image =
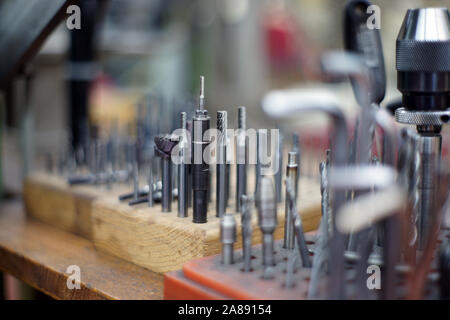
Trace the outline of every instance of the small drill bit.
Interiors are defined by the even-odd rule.
[[[275,178],[276,201],[276,202],[281,204],[282,198],[282,183],[283,161],[283,136],[279,129],[278,141],[276,150],[275,155],[275,162],[278,163],[278,170],[276,171]]]
[[[218,134],[217,149],[216,190],[216,217],[221,217],[225,213],[226,207],[226,196],[225,192],[226,186],[226,141],[227,119],[227,111],[217,111],[217,124]]]
[[[236,201],[236,211],[241,213],[241,197],[247,193],[247,177],[246,168],[247,158],[246,160],[247,152],[247,147],[245,129],[246,131],[246,108],[242,106],[238,108],[238,129],[239,131],[236,138],[236,144],[237,166],[236,164],[237,171],[236,182],[237,180]]]
[[[289,201],[286,201],[285,210],[284,240],[283,247],[287,249],[293,249],[295,242],[295,234],[292,216],[291,208],[293,208],[289,205]],[[288,162],[286,170],[286,178],[290,180],[294,188],[295,196],[294,201],[297,202],[298,186],[297,182],[298,172],[298,165],[297,161],[298,155],[296,152],[289,152],[288,157]],[[286,189],[286,199],[288,199],[288,194]]]
[[[154,203],[153,186],[153,157],[151,157],[149,162],[148,181],[148,186],[149,188],[147,197],[148,207],[153,207]]]
[[[263,233],[263,265],[267,268],[275,265],[274,248],[274,242],[273,233],[277,226],[277,220],[276,203],[274,186],[270,178],[265,176],[261,176],[258,189],[257,199],[258,205],[257,207],[258,211],[258,223],[262,233]]]
[[[220,225],[220,229],[222,248],[222,264],[229,265],[234,263],[234,256],[233,247],[236,240],[236,222],[233,214],[224,214],[221,218]]]
[[[253,198],[249,197],[245,195],[242,195],[240,200],[241,204],[241,226],[243,254],[244,265],[243,272],[251,272],[251,254],[252,232],[251,218],[252,212],[252,208]]]
[[[289,204],[293,219],[294,227],[296,235],[299,254],[301,258],[303,267],[307,268],[311,268],[311,263],[305,237],[302,226],[302,221],[297,209],[295,201],[295,193],[292,186],[290,178],[285,180],[287,192]]]
[[[178,217],[187,217],[188,201],[188,164],[185,163],[185,157],[187,150],[187,136],[184,135],[184,131],[181,137],[180,135],[180,143],[179,154],[181,162],[178,166]],[[187,130],[187,116],[186,112],[181,112],[181,130]]]

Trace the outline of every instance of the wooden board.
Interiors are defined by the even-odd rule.
[[[162,299],[163,291],[163,276],[109,255],[96,251],[91,241],[82,238],[32,219],[26,219],[23,207],[19,201],[11,204],[0,206],[0,270],[8,273],[22,280],[36,289],[47,294],[56,299]],[[69,265],[77,265],[80,269],[80,289],[69,289],[66,284],[70,274],[66,273]]]
[[[185,262],[193,259],[217,254],[221,250],[219,225],[220,219],[215,217],[214,201],[212,202],[208,215],[208,224],[193,224],[191,211],[188,218],[177,218],[176,213],[176,202],[172,206],[172,212],[168,213],[161,212],[161,207],[157,204],[152,208],[148,208],[146,204],[131,207],[118,201],[117,197],[101,197],[94,202],[92,211],[93,223],[93,241],[98,249],[156,272],[166,272],[180,269]],[[298,205],[305,231],[315,230],[318,226],[320,218],[320,196],[319,185],[313,180],[301,179],[299,187],[301,191]],[[274,234],[276,239],[282,239],[284,232],[284,203],[279,205],[278,214],[278,226]],[[256,211],[253,211],[253,243],[261,243],[261,233],[257,225]],[[240,217],[236,216],[238,236],[235,247],[240,249],[242,241]],[[229,208],[234,208],[232,202]]]
[[[94,186],[86,185],[70,186],[64,177],[43,172],[34,172],[25,179],[24,184],[23,197],[27,214],[32,217],[41,221],[88,239],[92,239],[92,221],[91,206],[94,199],[111,194],[116,196],[122,192],[128,192],[130,187],[124,186],[116,186],[111,190],[107,190],[106,186]]]

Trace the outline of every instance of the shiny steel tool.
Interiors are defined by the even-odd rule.
[[[187,217],[188,213],[188,195],[189,197],[188,188],[188,165],[185,160],[186,155],[188,146],[187,136],[184,131],[179,138],[179,155],[180,163],[178,166],[178,217]],[[183,130],[187,130],[187,116],[186,112],[181,112],[181,129]]]
[[[236,196],[236,211],[241,213],[241,197],[247,193],[247,140],[245,132],[246,130],[246,108],[242,106],[238,108],[238,132],[236,138],[236,152],[237,162],[236,166],[237,174],[236,179],[237,183]]]
[[[429,219],[430,211],[436,195],[438,183],[435,178],[435,173],[440,161],[441,153],[441,129],[443,125],[449,122],[450,116],[450,48],[450,14],[447,8],[408,9],[397,38],[396,49],[397,86],[402,94],[402,108],[397,109],[395,113],[396,120],[401,123],[416,125],[419,136],[419,151],[421,160],[420,167],[419,190],[419,249],[423,249],[429,226]]]
[[[208,196],[208,191],[210,188],[210,176],[209,161],[204,160],[204,151],[210,142],[210,137],[207,133],[210,128],[210,118],[207,111],[204,108],[204,77],[201,75],[201,87],[199,101],[199,107],[195,112],[195,116],[193,117],[192,152],[192,178],[193,200],[193,223],[207,223]]]
[[[217,111],[217,128],[218,132],[217,143],[217,154],[216,177],[216,217],[221,217],[225,213],[226,207],[226,169],[227,163],[226,159],[227,147],[226,142],[227,120],[227,111]]]
[[[270,164],[270,159],[268,159],[268,130],[266,129],[257,129],[257,149],[256,154],[255,177],[255,193],[257,195],[260,182],[260,178],[262,177],[265,170]]]
[[[251,221],[253,201],[253,197],[248,197],[244,194],[242,195],[240,200],[241,204],[241,226],[243,255],[244,265],[244,269],[243,267],[244,272],[251,272],[251,262],[252,230],[252,226]]]
[[[171,154],[172,150],[178,142],[179,138],[173,135],[169,135],[158,135],[154,138],[155,146],[155,154],[161,158],[162,171],[162,212],[170,212],[173,198],[172,181],[172,167]]]
[[[321,112],[326,114],[332,118],[335,129],[335,133],[332,139],[332,166],[341,167],[346,165],[348,153],[348,138],[347,123],[344,115],[339,107],[339,100],[328,91],[318,90],[316,92],[296,90],[286,90],[284,91],[273,91],[264,96],[262,103],[262,107],[266,114],[273,118],[290,118],[307,113],[316,112]],[[345,296],[344,276],[344,259],[343,255],[345,242],[345,236],[336,230],[333,225],[333,237],[330,247],[330,253],[329,257],[335,266],[333,274],[331,276],[329,295],[330,298],[341,298]],[[332,191],[333,205],[333,216],[345,201],[345,191]]]
[[[274,252],[274,241],[273,234],[277,226],[277,218],[276,205],[275,192],[272,180],[268,177],[261,175],[259,184],[257,197],[258,223],[262,233],[263,233],[263,266],[268,267],[275,265]]]
[[[234,215],[230,214],[223,214],[221,218],[220,225],[220,231],[222,247],[222,263],[226,265],[233,264],[234,262],[234,251],[233,247],[236,240],[236,223]]]
[[[292,210],[293,206],[291,206],[288,200],[288,191],[286,188],[285,214],[284,237],[283,247],[287,249],[293,249],[295,244],[295,234],[293,220],[293,215]],[[293,200],[296,204],[298,196],[298,185],[297,181],[298,173],[298,165],[297,161],[298,157],[298,153],[294,152],[289,152],[288,157],[288,162],[286,170],[286,179],[289,179],[290,183],[294,190],[294,198]]]
[[[311,268],[312,265],[309,257],[309,253],[304,233],[302,225],[302,221],[297,209],[295,198],[295,193],[294,186],[290,178],[286,178],[285,182],[286,184],[287,196],[286,200],[288,203],[289,209],[292,215],[292,223],[294,227],[297,243],[298,250],[302,261],[302,266],[305,268]]]
[[[281,203],[282,199],[282,180],[283,180],[282,176],[283,170],[282,171],[283,165],[283,136],[279,129],[279,131],[278,139],[277,143],[274,160],[278,165],[278,169],[275,174],[275,181],[276,199],[277,203]]]

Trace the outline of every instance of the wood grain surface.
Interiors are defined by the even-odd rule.
[[[93,224],[93,241],[98,249],[156,272],[161,273],[180,269],[185,262],[197,258],[213,255],[219,253],[221,249],[219,224],[221,220],[215,216],[215,202],[212,201],[208,216],[208,223],[202,224],[193,224],[191,211],[188,218],[178,218],[176,212],[176,202],[172,206],[172,212],[168,213],[161,212],[161,206],[157,204],[151,208],[144,204],[131,207],[124,203],[119,202],[116,197],[101,197],[94,201],[92,210]],[[319,185],[315,180],[301,179],[299,187],[301,191],[298,206],[303,222],[304,231],[316,230],[320,220],[320,198]],[[284,234],[284,222],[285,212],[283,202],[278,209],[278,225],[274,233],[275,239],[281,239]],[[252,216],[253,228],[253,244],[260,243],[262,235],[257,226],[257,217],[255,209]],[[241,222],[240,216],[236,214],[237,230],[237,237],[236,248],[241,248]],[[230,202],[230,208],[234,208],[234,204]]]
[[[90,241],[26,217],[23,206],[19,201],[2,205],[0,209],[0,270],[11,274],[27,283],[33,287],[57,299],[162,299],[163,291],[163,276],[103,253],[97,252]],[[70,274],[66,273],[67,269],[70,265],[76,265],[80,267],[81,279],[80,290],[68,289],[67,282]]]
[[[91,215],[92,203],[96,198],[110,194],[117,196],[122,193],[129,192],[131,188],[126,184],[115,184],[112,190],[108,190],[106,186],[82,185],[72,186],[68,185],[65,177],[44,172],[32,172],[24,181],[24,201],[27,214],[36,219],[61,229],[92,240],[92,220]]]

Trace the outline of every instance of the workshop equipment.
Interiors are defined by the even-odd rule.
[[[421,9],[409,9],[405,17],[397,38],[396,47],[397,86],[402,94],[402,108],[397,109],[395,113],[396,120],[400,123],[416,125],[419,136],[418,140],[420,157],[419,198],[419,248],[423,249],[429,226],[429,216],[432,205],[435,201],[435,195],[438,191],[438,182],[435,178],[435,173],[439,165],[441,154],[441,128],[450,118],[450,60],[450,16],[448,8],[423,8]]]
[[[201,83],[198,109],[195,112],[192,123],[192,179],[193,201],[193,223],[207,223],[208,199],[208,191],[210,187],[210,172],[208,160],[204,158],[206,156],[204,151],[210,142],[210,137],[208,131],[210,128],[210,118],[207,110],[204,109],[205,100],[204,95],[204,77],[200,76]]]
[[[247,147],[246,124],[246,109],[243,105],[238,108],[238,130],[236,138],[236,211],[241,213],[241,202],[242,196],[247,193]]]

